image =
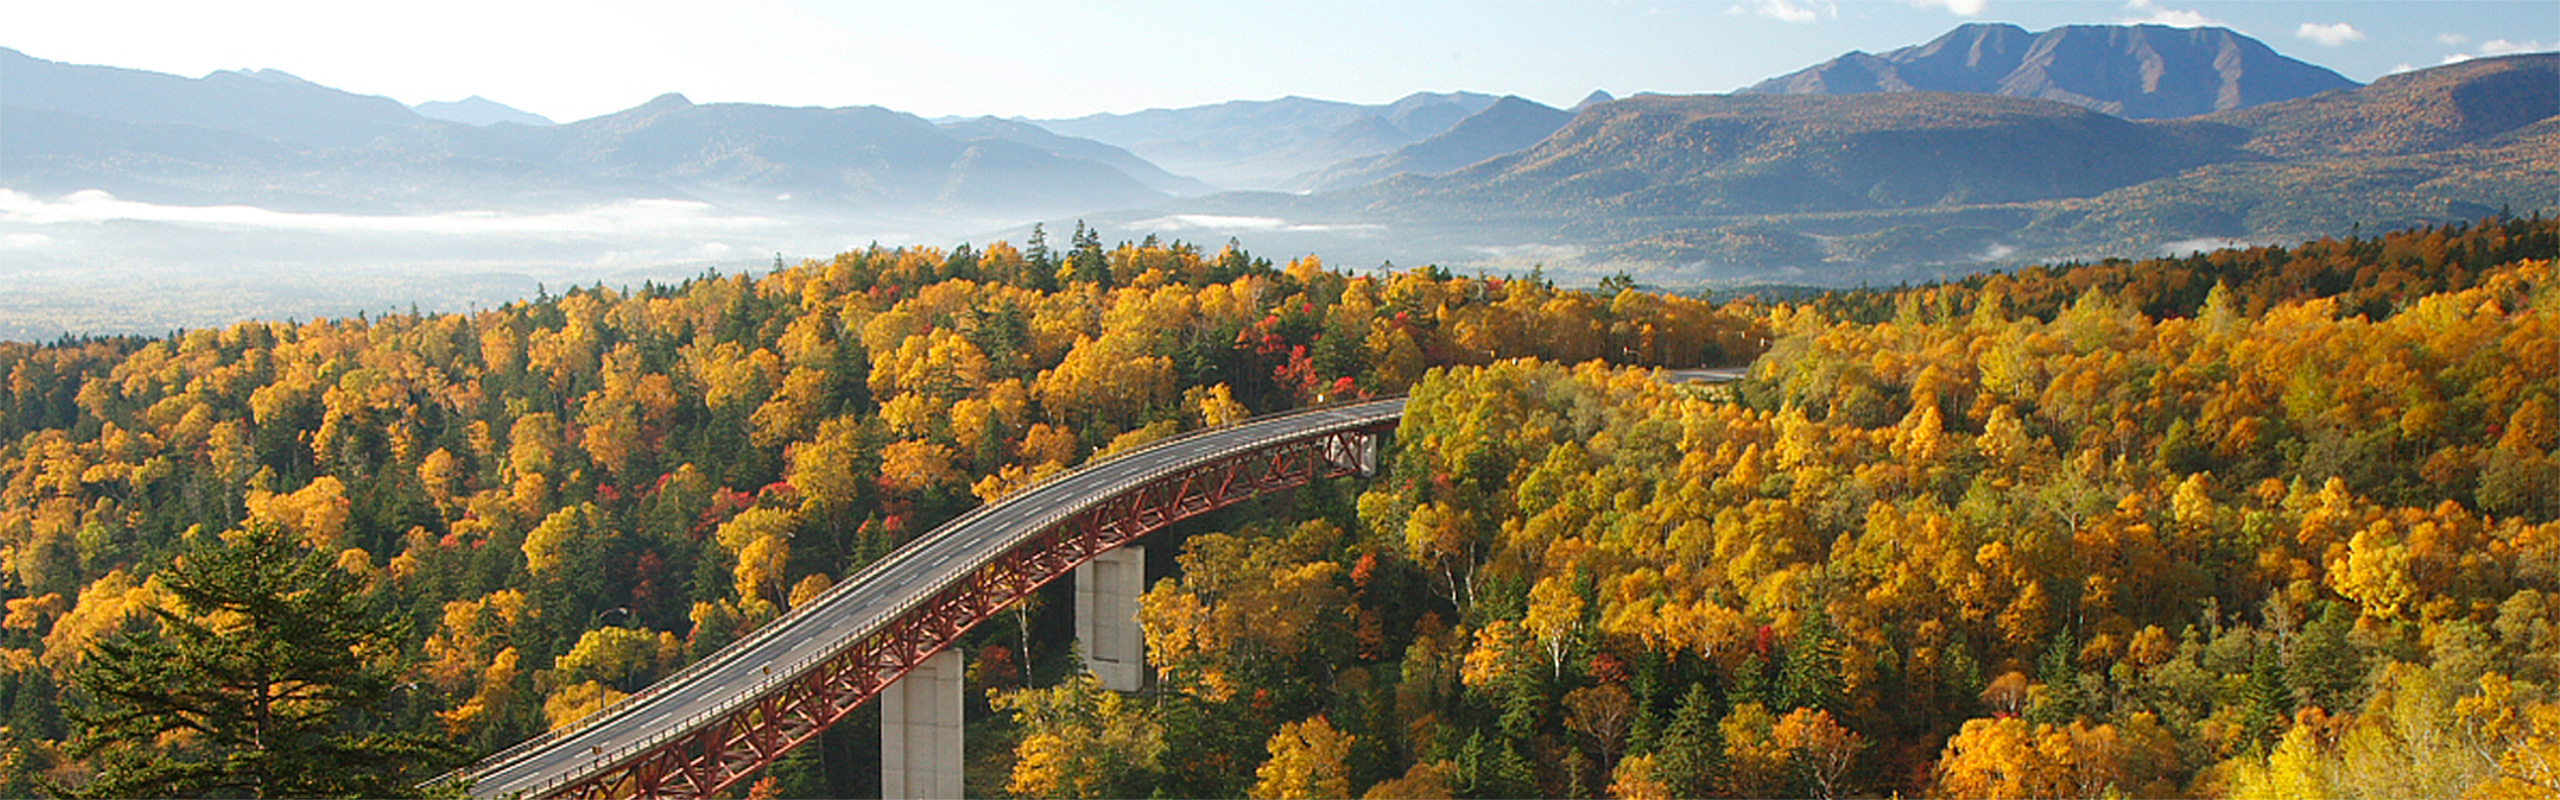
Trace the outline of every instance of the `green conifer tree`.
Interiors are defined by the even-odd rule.
[[[1844,692],[1842,673],[1842,650],[1836,629],[1825,612],[1817,605],[1807,613],[1784,654],[1778,688],[1778,709],[1812,708],[1837,712]]]
[[[1703,684],[1691,684],[1658,741],[1656,752],[1656,775],[1674,797],[1708,797],[1721,779],[1724,748],[1713,696]]]
[[[56,787],[62,793],[85,796],[387,797],[415,793],[412,782],[450,765],[460,754],[435,736],[384,731],[379,719],[398,686],[400,643],[407,640],[408,623],[371,611],[364,582],[274,529],[260,527],[199,545],[158,575],[177,607],[157,609],[158,629],[126,631],[97,645],[74,676],[79,695],[70,710],[77,731],[70,749],[98,765],[95,777],[81,785]]]

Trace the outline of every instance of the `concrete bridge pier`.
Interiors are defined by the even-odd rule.
[[[1103,687],[1114,691],[1133,692],[1139,690],[1144,672],[1142,631],[1137,621],[1138,601],[1144,590],[1146,555],[1143,546],[1127,545],[1103,553],[1075,569],[1075,626],[1088,670],[1101,680]]]
[[[881,692],[882,797],[891,800],[936,800],[961,798],[963,787],[962,695],[965,665],[957,650],[945,650],[933,656]]]

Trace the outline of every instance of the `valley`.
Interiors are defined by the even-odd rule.
[[[236,273],[278,275],[254,307],[276,317],[376,313],[426,301],[443,310],[500,304],[533,286],[666,282],[887,242],[1024,240],[1033,222],[1212,244],[1246,237],[1282,252],[1323,252],[1342,265],[1432,264],[1486,274],[1542,273],[1578,283],[1620,273],[1663,287],[1893,284],[2045,262],[2172,254],[2218,244],[2275,243],[2554,209],[2551,118],[2560,105],[2560,63],[2548,54],[2504,56],[2397,74],[2363,87],[2226,30],[2091,26],[2031,34],[2013,26],[1967,25],[1923,46],[1843,58],[1730,95],[1606,95],[1564,111],[1518,97],[1420,92],[1382,106],[1293,98],[1058,119],[924,118],[878,107],[806,108],[695,102],[674,93],[621,112],[559,125],[441,120],[277,72],[225,72],[197,79],[0,54],[10,145],[0,156],[0,283],[23,299],[0,320],[7,336],[157,332],[240,320],[240,307],[182,299],[229,293]],[[2132,63],[2176,64],[2177,74],[2151,85],[2121,77]],[[323,264],[381,278],[316,281]]]

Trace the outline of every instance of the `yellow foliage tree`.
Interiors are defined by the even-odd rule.
[[[636,687],[647,682],[679,661],[683,654],[682,643],[670,633],[633,628],[607,626],[586,631],[569,651],[554,661],[553,671],[561,681],[592,681],[611,686]]]
[[[1416,762],[1400,777],[1382,781],[1370,787],[1362,796],[1367,800],[1450,800],[1453,796],[1451,785],[1456,775],[1456,765],[1451,761]]]
[[[71,610],[55,622],[45,637],[41,663],[62,675],[84,658],[91,646],[138,617],[146,617],[169,600],[156,580],[137,581],[126,571],[117,568],[81,589]]]
[[[345,497],[345,485],[334,476],[322,475],[297,491],[282,494],[252,491],[246,499],[250,519],[276,525],[313,549],[335,552],[347,547],[347,526],[351,517],[349,500]]]
[[[1133,796],[1144,789],[1135,780],[1154,767],[1164,748],[1162,729],[1140,707],[1126,702],[1120,694],[1102,689],[1098,678],[1083,674],[1048,689],[1028,688],[993,693],[990,704],[999,711],[1012,713],[1023,731],[1006,788],[1014,796],[1030,798],[1089,798]]]
[[[1337,731],[1324,716],[1318,715],[1303,721],[1285,723],[1266,744],[1271,758],[1256,771],[1257,781],[1247,795],[1258,800],[1308,800],[1314,798],[1350,798],[1348,757],[1357,737]]]
[[[552,731],[567,728],[625,698],[628,694],[606,687],[595,680],[561,686],[545,698],[543,709],[547,724]]]
[[[1783,787],[1793,754],[1777,742],[1773,736],[1776,720],[1760,703],[1738,703],[1717,726],[1724,741],[1728,791],[1737,797],[1772,797]]]
[[[600,514],[593,504],[583,503],[556,510],[527,533],[521,547],[528,571],[538,576],[552,574],[560,568],[564,556],[573,550],[588,544],[599,524]]]

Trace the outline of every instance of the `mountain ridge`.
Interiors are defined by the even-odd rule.
[[[305,146],[357,148],[379,137],[430,122],[395,100],[332,89],[277,71],[219,71],[193,79],[168,74],[109,66],[65,64],[32,57],[14,49],[0,47],[0,103],[15,107],[66,112],[118,122],[186,124],[250,135]]]
[[[1286,189],[1299,177],[1348,159],[1381,154],[1437,135],[1500,99],[1495,95],[1463,92],[1416,92],[1382,105],[1364,105],[1290,95],[1271,100],[1242,100],[1177,108],[1155,108],[1124,114],[1095,114],[1069,118],[1026,121],[1060,134],[1091,139],[1123,148],[1172,172],[1195,177],[1227,190]]]
[[[1380,155],[1350,159],[1297,179],[1293,184],[1305,190],[1322,191],[1353,187],[1401,174],[1438,175],[1534,145],[1567,124],[1575,114],[1510,95],[1465,118],[1439,134]]]
[[[1399,251],[1335,249],[1346,258],[1445,259],[1546,266],[1550,274],[1629,273],[1660,284],[1750,281],[1832,284],[1906,280],[2039,261],[2158,255],[2189,243],[2297,240],[2560,208],[2560,59],[2560,54],[2508,56],[2412,72],[2362,87],[2183,119],[2132,120],[2049,99],[1962,93],[1640,95],[1592,107],[1537,145],[1436,176],[1404,174],[1371,184],[1306,196],[1234,195],[1153,212],[1159,220],[1284,220],[1313,231],[1365,224],[1365,240],[1406,242]],[[1293,249],[1320,243],[1311,238],[1278,242]],[[1201,236],[1230,234],[1207,225]]]
[[[413,112],[428,118],[483,127],[501,123],[511,123],[539,127],[555,125],[555,121],[545,116],[524,111],[474,94],[458,101],[430,101],[412,106]]]
[[[1929,275],[2021,260],[2144,254],[2188,240],[2300,238],[2559,205],[2560,55],[2505,56],[2395,75],[2365,85],[2174,119],[2135,120],[2019,87],[2079,85],[2054,78],[2080,54],[2120,55],[2139,37],[2158,54],[2186,53],[2162,41],[2211,43],[2211,54],[2248,50],[2225,32],[2119,27],[2030,34],[2015,26],[1970,25],[1911,48],[1892,74],[1907,89],[1934,68],[1984,92],[1591,94],[1570,113],[1512,96],[1423,91],[1375,106],[1290,97],[1065,120],[929,119],[873,105],[828,108],[697,102],[674,92],[614,113],[554,126],[478,125],[428,118],[387,99],[350,94],[271,70],[215,72],[199,80],[105,67],[85,71],[0,51],[0,82],[24,86],[30,64],[70,76],[29,97],[58,108],[9,106],[16,122],[0,158],[0,187],[37,195],[103,189],[131,201],[347,214],[544,213],[662,199],[755,218],[740,225],[794,224],[840,231],[853,218],[908,237],[1017,237],[1035,220],[1085,219],[1126,231],[1214,241],[1236,235],[1377,261],[1547,265],[1557,272],[1624,269],[1667,284],[1774,274],[1832,282]],[[291,141],[256,133],[285,123],[229,120],[203,99],[142,113],[156,93],[180,89],[267,105],[307,134]],[[1057,129],[1077,125],[1195,155],[1224,173],[1177,173],[1135,148]],[[1312,190],[1204,193],[1237,176]],[[2217,71],[2213,102],[2265,96]],[[131,89],[127,96],[65,97],[71,81]],[[2163,65],[2157,86],[2198,85]]]
[[[0,47],[0,99],[11,111],[10,146],[0,153],[0,188],[56,194],[103,187],[126,199],[179,204],[272,204],[279,209],[384,214],[605,205],[633,198],[712,199],[762,209],[838,207],[858,211],[958,210],[977,217],[1069,213],[1088,204],[1143,204],[1171,197],[1127,175],[1145,163],[1129,155],[1116,166],[1060,153],[1076,147],[1063,136],[1041,148],[1000,141],[966,142],[913,115],[872,106],[820,109],[736,103],[699,104],[672,92],[626,110],[562,125],[478,124],[432,118],[388,98],[351,94],[274,70],[218,71],[198,80],[141,70],[57,63]],[[1024,181],[1012,192],[985,188],[1009,180]]]
[[[1875,54],[1854,51],[1806,69],[1768,79],[1739,91],[1748,94],[1858,94],[1915,91],[1946,91],[2048,99],[2133,119],[2158,119],[2194,116],[2354,87],[2358,84],[2324,68],[2282,56],[2258,40],[2225,28],[2201,27],[2069,25],[2035,33],[2007,23],[1967,23],[1929,42]]]

